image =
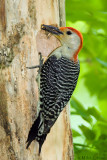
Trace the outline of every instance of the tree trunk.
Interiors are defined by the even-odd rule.
[[[41,52],[45,57],[54,49],[61,44],[53,37],[47,37],[44,33],[44,31],[40,31],[41,24],[48,24],[65,25],[64,15],[64,0],[19,0],[15,1],[11,0],[0,0],[0,69],[0,132],[0,160],[64,160],[72,160],[73,154],[72,137],[70,129],[68,107],[66,107],[60,115],[57,121],[53,127],[48,135],[44,144],[43,143],[42,151],[40,157],[38,155],[38,143],[34,140],[27,151],[26,146],[26,140],[31,126],[33,122],[36,118],[37,109],[38,93],[38,89],[36,81],[37,69],[29,70],[25,67],[27,67],[39,64],[39,59],[38,52]]]

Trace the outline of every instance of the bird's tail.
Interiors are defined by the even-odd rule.
[[[38,141],[39,145],[39,155],[41,151],[41,148],[46,138],[47,134],[43,134],[44,127],[44,123],[43,125],[44,121],[43,123],[42,113],[40,112],[37,118],[34,122],[29,132],[27,142],[26,140],[27,144],[26,148],[28,149],[28,148],[32,141],[36,139]]]

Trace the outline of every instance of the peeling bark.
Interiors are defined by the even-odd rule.
[[[41,24],[49,24],[64,25],[64,15],[63,18],[63,24],[60,20],[64,8],[64,1],[59,2],[58,0],[24,0],[26,1],[20,0],[15,1],[9,0],[0,0],[0,19],[0,160],[50,160],[72,160],[73,152],[72,140],[72,136],[70,128],[69,119],[68,107],[66,107],[59,117],[57,121],[53,127],[52,127],[51,131],[47,137],[42,149],[41,156],[38,156],[38,144],[36,141],[32,142],[32,143],[28,150],[26,150],[26,141],[28,134],[30,128],[33,122],[36,118],[38,97],[38,89],[36,81],[37,70],[29,70],[25,67],[36,65],[38,65],[39,61],[38,52],[41,52],[44,57],[45,57],[54,49],[61,44],[53,37],[47,37],[44,33],[44,31],[40,31]]]

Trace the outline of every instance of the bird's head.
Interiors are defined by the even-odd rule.
[[[77,59],[78,54],[82,47],[83,43],[83,38],[81,33],[77,30],[71,27],[56,27],[49,25],[42,25],[41,29],[42,27],[42,29],[47,31],[52,34],[59,39],[62,45],[64,45],[70,49],[71,49],[74,57],[75,62]]]

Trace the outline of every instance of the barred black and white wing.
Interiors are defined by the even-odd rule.
[[[41,151],[41,147],[45,139],[51,128],[57,119],[59,115],[70,99],[71,96],[75,88],[79,74],[80,69],[79,62],[78,63],[74,63],[74,62],[64,57],[62,57],[58,59],[54,55],[50,57],[49,57],[42,67],[41,69],[40,76],[40,111],[39,115],[37,119],[34,123],[29,133],[28,140],[27,140],[29,145],[35,138],[39,143],[39,152]]]
[[[42,112],[44,116],[44,120],[46,121],[45,127],[45,131],[47,130],[48,132],[48,127],[51,127],[54,123],[58,117],[60,113],[66,105],[70,98],[75,88],[77,81],[79,73],[79,66],[80,65],[76,64],[70,60],[63,57],[59,59],[58,60],[55,56],[51,56],[43,66],[41,71],[40,80],[40,101],[42,104],[40,105],[41,109]]]

